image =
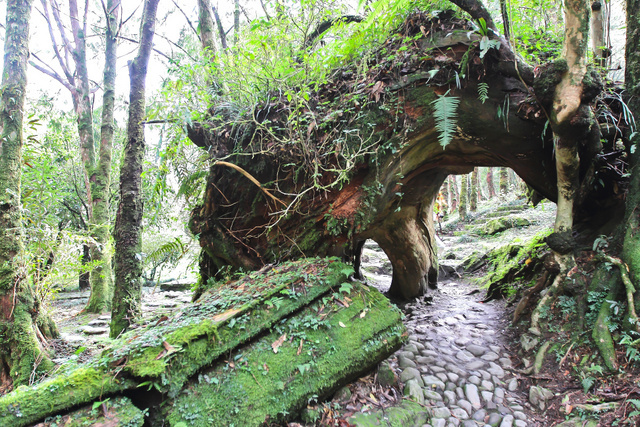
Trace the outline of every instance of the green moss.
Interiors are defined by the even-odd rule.
[[[400,405],[393,407],[385,408],[384,411],[376,411],[369,413],[359,413],[354,415],[348,419],[349,422],[360,427],[378,426],[395,427],[418,426],[424,425],[428,420],[428,414],[425,407],[410,400],[404,400]]]
[[[134,385],[130,382],[116,378],[113,373],[108,374],[103,370],[87,367],[80,367],[65,375],[55,377],[30,387],[22,386],[7,395],[0,397],[0,425],[16,427],[27,425],[44,418],[50,414],[59,412],[72,407],[98,399],[102,396],[121,391]]]
[[[0,398],[0,425],[20,426],[84,403],[146,383],[171,394],[178,392],[190,376],[223,355],[281,321],[280,320],[341,285],[353,271],[351,267],[334,259],[307,259],[301,261],[285,263],[266,271],[250,273],[241,279],[209,291],[196,303],[185,308],[163,323],[127,333],[97,358],[85,365],[31,387],[22,387]]]
[[[143,331],[135,331],[122,338],[126,344],[117,347],[106,356],[112,360],[127,358],[125,368],[128,373],[142,379],[154,378],[162,389],[173,393],[178,391],[191,375],[220,356],[267,329],[284,317],[329,291],[332,286],[337,286],[345,280],[352,271],[351,267],[335,260],[313,259],[289,262],[263,273],[253,272],[239,280],[211,290],[203,295],[196,304],[188,307],[161,325],[149,328]]]
[[[326,296],[285,322],[274,326],[273,331],[255,343],[239,349],[205,372],[167,407],[167,421],[174,426],[181,422],[191,426],[261,425],[265,421],[280,421],[301,410],[310,398],[320,398],[331,393],[345,382],[361,373],[362,367],[374,365],[400,346],[406,332],[398,310],[389,303],[377,290],[354,284],[349,294],[334,293]]]
[[[112,400],[108,399],[101,402],[99,401],[90,406],[85,407],[66,415],[59,415],[45,419],[41,426],[44,427],[77,427],[101,425],[103,426],[110,425],[122,427],[141,427],[144,423],[144,413],[130,402],[129,398],[124,397],[118,397]]]
[[[525,218],[514,216],[510,216],[506,217],[502,217],[490,220],[483,225],[482,230],[482,234],[489,235],[493,235],[511,228],[528,226],[531,225],[531,222]]]
[[[488,269],[485,275],[479,280],[479,284],[483,286],[500,285],[510,284],[517,278],[523,278],[524,271],[533,271],[533,265],[541,259],[541,255],[546,251],[546,245],[544,239],[550,234],[552,230],[545,230],[537,234],[526,242],[522,243],[515,242],[508,245],[497,248],[487,254],[488,264]]]

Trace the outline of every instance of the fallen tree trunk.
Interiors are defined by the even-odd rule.
[[[227,119],[223,110],[212,110],[212,121],[191,127],[189,137],[212,155],[212,164],[203,202],[192,213],[191,230],[201,238],[201,278],[221,277],[227,268],[251,270],[274,261],[312,255],[339,256],[357,265],[363,240],[374,239],[389,257],[394,268],[391,295],[409,298],[423,294],[437,279],[437,262],[434,248],[433,203],[441,184],[449,174],[469,173],[475,166],[508,166],[543,197],[555,200],[557,193],[551,134],[545,131],[546,114],[541,105],[550,106],[558,75],[553,66],[545,68],[536,81],[536,95],[532,96],[533,73],[515,71],[513,54],[504,47],[486,52],[482,60],[477,36],[466,22],[437,20],[437,25],[425,15],[415,14],[406,21],[397,38],[390,38],[365,77],[349,69],[337,70],[332,81],[311,94],[302,107],[280,96],[253,112],[252,117]],[[580,194],[584,215],[593,217],[622,202],[609,194],[593,194],[594,169],[584,169],[580,177],[587,190]],[[436,119],[437,103],[444,98],[457,98],[456,120],[443,149],[442,118]],[[586,166],[598,151],[592,146],[578,147]],[[386,59],[394,48],[401,62]],[[235,169],[218,165],[218,158],[235,165]],[[413,37],[411,44],[403,44],[406,37]]]
[[[406,335],[400,312],[377,291],[358,284],[344,282],[354,270],[337,260],[310,259],[266,268],[259,272],[254,272],[237,281],[213,286],[195,303],[180,310],[170,318],[126,334],[95,359],[30,387],[22,387],[0,398],[0,425],[24,426],[58,415],[73,419],[85,416],[84,410],[72,413],[80,405],[95,403],[98,408],[105,400],[125,395],[139,408],[148,410],[152,420],[168,418],[173,426],[189,415],[180,406],[193,394],[184,390],[197,390],[207,396],[206,385],[245,390],[248,385],[242,375],[260,374],[261,386],[248,391],[241,407],[252,414],[251,422],[246,412],[232,411],[219,420],[230,418],[238,425],[258,425],[263,421],[280,417],[285,413],[295,414],[309,398],[328,394],[362,372],[370,369],[398,348]],[[114,411],[115,416],[139,420],[124,400],[117,408],[107,405],[102,412]],[[267,405],[273,386],[281,383],[287,391],[287,399],[279,399],[277,404]],[[191,413],[205,414],[214,410],[209,406],[211,397],[190,408]],[[212,425],[206,416],[193,416],[199,425]],[[228,354],[242,354],[244,357],[228,358]],[[127,414],[117,412],[120,406]]]

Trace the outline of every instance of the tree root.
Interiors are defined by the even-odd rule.
[[[613,281],[610,289],[605,299],[602,304],[592,332],[592,337],[595,342],[600,354],[604,360],[605,364],[610,371],[618,371],[618,365],[613,340],[610,333],[608,317],[610,316],[611,306],[608,301],[614,300],[619,290],[619,281]]]
[[[599,404],[578,404],[574,405],[574,408],[589,412],[599,413],[609,411],[615,411],[621,403],[618,402],[606,402]]]
[[[549,309],[556,298],[557,291],[558,291],[562,282],[565,278],[565,274],[558,274],[549,288],[547,292],[541,299],[531,315],[531,325],[529,329],[529,332],[537,336],[541,336],[540,323],[540,318],[544,309]]]
[[[558,274],[556,275],[552,284],[545,295],[539,301],[531,316],[531,325],[529,329],[529,332],[537,336],[541,336],[540,322],[540,318],[544,310],[549,310],[556,299],[561,286],[567,275],[571,273],[572,269],[575,265],[575,261],[572,255],[562,255],[555,253],[555,261],[557,262]]]
[[[550,345],[550,341],[546,341],[540,348],[537,353],[535,359],[533,367],[533,374],[538,375],[541,371],[545,356],[548,349]]]
[[[631,280],[629,274],[629,267],[621,259],[602,253],[601,252],[601,257],[606,261],[618,267],[622,281],[625,286],[628,309],[628,317],[630,322],[634,327],[636,332],[640,333],[640,325],[637,313],[636,314],[634,295],[637,292]]]
[[[515,309],[513,315],[513,324],[517,323],[520,317],[529,305],[534,294],[538,293],[544,289],[548,284],[550,277],[549,271],[544,271],[543,275],[538,279],[536,283],[533,287],[528,289],[524,292],[522,297]]]

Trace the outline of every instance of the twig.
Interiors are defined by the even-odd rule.
[[[261,185],[261,183],[245,170],[235,164],[224,161],[218,161],[213,165],[219,165],[226,166],[235,170],[239,172],[247,178],[253,183],[257,186],[268,196],[275,201],[281,203],[285,207],[287,207],[287,204],[273,195],[266,189]]]

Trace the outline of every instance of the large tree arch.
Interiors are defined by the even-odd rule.
[[[437,262],[433,243],[434,229],[431,212],[438,189],[448,174],[468,173],[476,166],[509,166],[539,194],[555,201],[557,194],[552,135],[545,127],[555,89],[563,71],[561,64],[544,67],[534,81],[532,70],[517,68],[513,53],[505,45],[480,59],[477,35],[469,37],[469,24],[453,21],[456,31],[429,32],[434,26],[427,16],[419,14],[406,21],[403,36],[424,33],[411,47],[420,59],[405,61],[401,70],[394,65],[373,67],[364,79],[345,69],[333,81],[311,95],[312,102],[301,114],[310,119],[298,124],[304,128],[299,145],[284,146],[276,143],[292,125],[287,121],[292,107],[280,97],[254,112],[247,124],[225,120],[223,111],[212,111],[212,121],[190,128],[190,139],[211,153],[213,161],[203,202],[192,214],[191,229],[199,236],[203,250],[201,262],[202,280],[219,275],[226,267],[252,269],[283,259],[302,256],[337,255],[357,261],[362,240],[374,239],[390,258],[394,271],[391,293],[407,298],[421,295],[436,278]],[[581,162],[580,179],[583,186],[577,203],[588,201],[589,209],[583,211],[592,219],[604,208],[621,202],[604,192],[594,194],[590,183],[598,166],[591,161],[611,161],[595,156],[602,148],[586,144],[579,147]],[[433,101],[444,95],[458,97],[457,130],[444,150],[442,140],[433,115]],[[319,107],[323,102],[339,113],[356,137],[320,155],[314,150],[332,136],[332,115]],[[354,152],[354,145],[363,151],[348,171],[348,179],[331,187],[336,178],[335,165],[343,165],[344,150]],[[589,103],[600,90],[595,78],[584,100]],[[485,100],[478,96],[479,82],[489,89]],[[216,162],[222,158],[233,162],[235,169]],[[392,40],[386,45],[398,48],[400,42]],[[455,75],[465,75],[458,88]]]

